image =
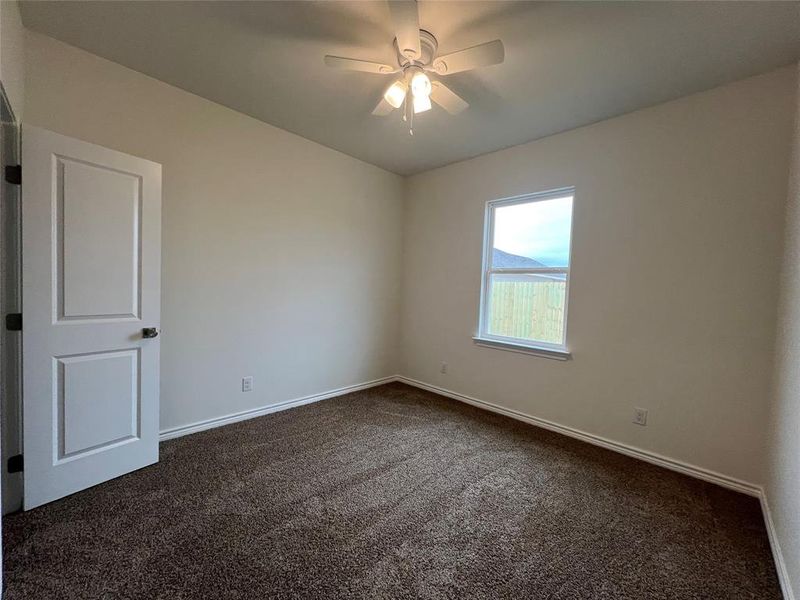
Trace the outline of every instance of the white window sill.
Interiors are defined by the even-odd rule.
[[[479,346],[520,353],[528,354],[556,360],[565,361],[571,359],[571,354],[568,350],[563,350],[523,344],[487,338],[473,337],[474,343]]]

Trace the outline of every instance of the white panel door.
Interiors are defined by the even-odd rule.
[[[27,510],[158,461],[159,378],[160,268],[161,165],[31,126],[23,126],[22,132],[23,385],[24,506]]]

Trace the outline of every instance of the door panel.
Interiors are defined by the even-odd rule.
[[[22,206],[23,285],[24,483],[24,507],[28,509],[158,461],[159,340],[142,337],[142,328],[160,326],[160,243],[161,167],[155,163],[33,127],[22,126],[23,201]]]
[[[57,264],[61,295],[59,315],[60,319],[139,317],[139,256],[142,248],[139,227],[141,198],[139,177],[107,169],[97,165],[89,165],[59,158],[57,164],[61,181],[57,188],[60,231]]]
[[[140,398],[138,380],[139,360],[138,349],[115,352],[102,352],[93,354],[57,358],[56,396],[58,416],[57,427],[59,438],[57,462],[78,457],[115,445],[139,439],[139,412]],[[94,427],[95,422],[103,422],[103,427]]]

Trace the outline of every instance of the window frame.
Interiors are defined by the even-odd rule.
[[[571,356],[567,346],[569,304],[574,224],[574,214],[576,194],[574,186],[555,189],[487,201],[485,206],[481,286],[477,334],[473,338],[476,344],[485,346],[565,360]],[[495,210],[499,207],[556,199],[566,196],[572,196],[572,209],[570,223],[569,264],[565,267],[519,268],[492,268],[491,263],[494,237],[495,217]],[[562,273],[566,275],[564,310],[564,327],[562,340],[559,344],[541,341],[489,334],[488,329],[488,315],[490,311],[490,284],[492,274],[516,274],[519,273],[531,274],[546,273]]]

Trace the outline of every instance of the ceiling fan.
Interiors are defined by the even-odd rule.
[[[504,61],[504,49],[502,41],[495,40],[438,57],[438,43],[433,34],[419,28],[417,0],[388,0],[392,21],[396,35],[394,43],[397,54],[397,65],[326,55],[324,60],[326,65],[333,68],[385,75],[390,74],[401,74],[387,89],[372,114],[380,116],[388,115],[395,109],[403,108],[403,119],[409,123],[409,132],[413,135],[413,115],[432,109],[431,100],[451,114],[457,114],[468,107],[468,103],[443,84],[436,76],[445,76],[485,66],[499,64]],[[435,75],[433,80],[428,73]]]

